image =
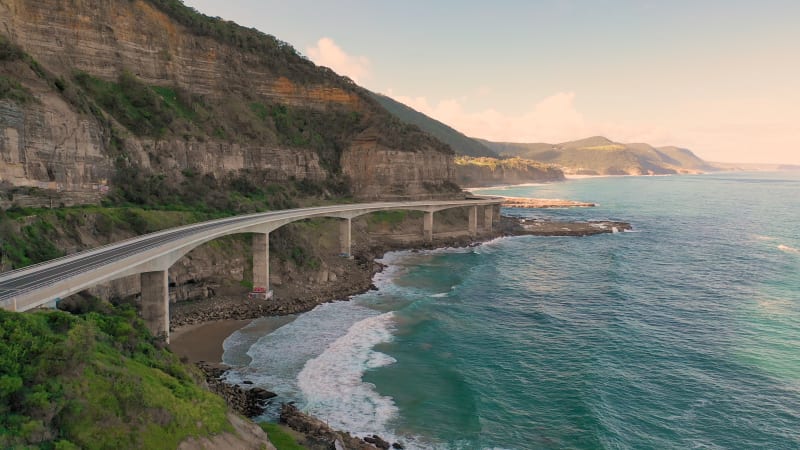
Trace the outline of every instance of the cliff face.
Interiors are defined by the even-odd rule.
[[[257,170],[271,181],[298,180],[324,180],[340,173],[353,176],[352,190],[355,197],[407,197],[429,193],[419,183],[442,185],[452,180],[450,149],[432,138],[406,139],[421,132],[400,130],[391,143],[366,150],[357,137],[364,128],[390,121],[392,117],[354,84],[300,57],[289,46],[273,38],[224,22],[200,16],[172,0],[105,1],[101,0],[0,0],[0,34],[23,50],[52,75],[48,79],[20,62],[5,65],[0,74],[19,81],[37,100],[26,104],[0,99],[0,157],[5,164],[0,168],[0,180],[16,186],[34,186],[70,192],[103,192],[111,184],[120,149],[113,149],[114,129],[123,137],[122,151],[126,161],[143,170],[179,181],[186,168],[220,178],[240,170]],[[102,115],[88,113],[65,99],[65,93],[53,80],[73,81],[78,71],[111,83],[127,72],[146,86],[167,87],[199,101],[208,111],[195,107],[187,113],[207,130],[187,132],[173,128],[158,136],[148,136],[129,129],[107,107]],[[252,115],[251,105],[282,105],[308,112],[302,117],[355,114],[356,119],[338,131],[334,154],[326,163],[312,144],[328,136],[314,129],[315,124],[299,123],[303,135],[281,140],[279,119],[264,122],[266,131],[248,138],[234,124]],[[377,169],[393,180],[388,191],[383,179],[361,177],[362,150],[373,161],[406,160],[396,171],[388,165]],[[234,125],[208,131],[212,119],[200,115],[227,115]],[[229,31],[242,34],[227,41],[220,37]]]
[[[25,64],[20,61],[9,61],[0,65],[0,76],[20,82],[37,99],[22,103],[0,98],[0,180],[19,186],[34,186],[46,189],[64,189],[98,193],[100,185],[105,184],[112,174],[113,166],[105,152],[102,129],[92,117],[76,114],[72,107]],[[3,15],[1,21],[7,18]]]
[[[437,152],[418,152],[400,151],[381,145],[376,139],[362,139],[354,144],[342,154],[342,164],[344,172],[351,181],[354,189],[364,199],[404,199],[410,196],[416,198],[433,198],[449,192],[453,194],[461,191],[455,185],[441,185],[441,180],[452,180],[454,176],[453,156]]]
[[[506,159],[458,157],[455,163],[455,178],[457,183],[466,187],[477,187],[508,184],[520,184],[536,182],[564,181],[565,177],[564,173],[559,169],[551,166],[547,166],[533,161],[516,158]]]
[[[476,187],[506,184],[520,184],[537,182],[563,181],[565,178],[564,173],[557,169],[519,168],[512,168],[500,167],[493,169],[488,167],[474,166],[465,166],[457,165],[455,171],[457,183],[465,187]]]
[[[256,55],[219,42],[211,37],[197,35],[145,0],[121,1],[85,0],[44,0],[33,2],[26,0],[1,0],[0,5],[0,25],[3,33],[52,71],[66,76],[77,69],[111,81],[123,70],[131,71],[148,84],[164,85],[173,84],[199,94],[211,96],[223,96],[227,93],[253,89],[255,93],[291,104],[324,108],[333,103],[357,107],[361,101],[357,93],[344,91],[341,87],[313,82],[297,85],[285,77],[276,76]]]

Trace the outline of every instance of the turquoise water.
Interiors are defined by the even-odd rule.
[[[516,210],[505,212],[527,217],[570,219],[618,219],[632,222],[636,232],[580,238],[519,237],[496,240],[473,249],[389,254],[390,269],[376,280],[381,290],[355,297],[352,301],[324,305],[265,335],[245,330],[226,340],[225,361],[243,365],[231,380],[250,379],[339,427],[357,433],[377,433],[416,448],[580,448],[800,448],[800,200],[800,174],[721,174],[700,176],[592,178],[555,184],[484,191],[504,195],[570,199],[599,202],[594,209]]]

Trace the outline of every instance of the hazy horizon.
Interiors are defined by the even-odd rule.
[[[600,135],[619,142],[646,142],[655,146],[671,145],[688,148],[705,160],[736,163],[800,164],[800,133],[796,122],[800,114],[800,57],[800,29],[793,23],[800,14],[800,3],[782,0],[744,1],[666,2],[622,0],[604,2],[548,0],[537,2],[508,1],[491,5],[481,2],[407,2],[400,4],[354,0],[336,4],[303,0],[289,4],[275,1],[233,0],[222,3],[205,0],[185,0],[186,4],[206,14],[253,27],[287,42],[319,65],[327,66],[367,88],[389,96],[472,137],[505,142],[565,142]]]

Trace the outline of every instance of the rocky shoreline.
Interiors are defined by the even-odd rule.
[[[230,319],[242,320],[270,316],[281,316],[306,312],[323,303],[346,299],[354,295],[360,294],[376,288],[372,282],[373,276],[384,269],[384,265],[376,261],[388,252],[403,250],[426,250],[450,247],[464,247],[477,245],[482,241],[515,234],[509,233],[503,226],[496,231],[479,239],[467,236],[436,239],[433,243],[411,246],[400,243],[386,243],[359,250],[354,257],[357,263],[357,269],[349,271],[343,275],[347,283],[321,289],[316,292],[296,292],[283,297],[266,300],[249,299],[245,296],[221,296],[177,303],[170,307],[170,328],[173,330],[178,327],[214,321]]]
[[[510,208],[553,208],[576,207],[593,207],[597,205],[595,203],[575,201],[571,200],[551,199],[519,198],[515,197],[505,197],[502,206]]]
[[[387,252],[397,250],[422,250],[438,248],[474,246],[495,238],[526,235],[547,236],[586,236],[632,230],[631,224],[617,221],[564,222],[536,219],[524,219],[502,216],[493,232],[476,238],[465,236],[437,239],[432,243],[421,245],[406,245],[399,243],[387,243],[359,249],[356,257],[358,269],[344,274],[349,283],[334,289],[329,289],[303,296],[299,295],[267,300],[252,300],[245,297],[227,296],[220,298],[209,298],[171,306],[170,328],[230,319],[252,319],[262,317],[295,314],[309,311],[320,304],[348,298],[375,288],[372,282],[373,276],[386,267],[377,260]],[[389,443],[378,436],[359,438],[332,429],[323,422],[300,411],[290,403],[282,405],[280,422],[302,434],[305,438],[303,445],[313,449],[333,449],[337,448],[358,449],[403,449],[402,443]],[[234,410],[248,417],[255,417],[261,415],[267,402],[277,396],[273,393],[256,387],[227,384],[224,380],[224,373],[230,368],[224,364],[194,361],[205,374],[209,388],[223,397]]]
[[[398,442],[390,443],[377,435],[367,436],[363,438],[354,437],[348,433],[335,430],[322,421],[302,412],[291,403],[284,403],[281,408],[280,419],[282,423],[303,434],[306,440],[302,444],[307,448],[314,450],[343,449],[354,450],[373,450],[377,448],[385,450],[391,449],[403,449],[404,445]]]
[[[632,230],[631,224],[618,221],[598,221],[578,222],[554,221],[538,219],[524,219],[502,216],[499,224],[493,232],[479,237],[461,236],[437,239],[432,243],[417,245],[407,245],[400,243],[384,243],[363,249],[359,249],[356,255],[357,269],[345,272],[346,283],[308,293],[300,291],[281,298],[265,300],[248,299],[244,296],[221,296],[177,303],[170,308],[170,329],[194,324],[231,319],[242,320],[270,316],[280,316],[300,313],[309,311],[320,304],[348,298],[375,288],[372,282],[373,276],[384,269],[384,265],[376,261],[388,252],[402,250],[425,250],[450,247],[456,248],[478,245],[482,242],[501,237],[526,235],[545,236],[586,236]]]
[[[277,394],[258,387],[250,386],[246,388],[242,386],[228,383],[223,380],[224,373],[231,368],[223,364],[214,364],[203,362],[199,362],[195,365],[204,373],[208,388],[213,392],[223,397],[230,408],[246,417],[251,418],[256,417],[263,414],[266,405],[269,400],[277,396]],[[243,382],[244,385],[252,385],[252,382]]]

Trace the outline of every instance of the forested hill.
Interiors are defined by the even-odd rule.
[[[449,126],[385,95],[373,93],[373,97],[388,111],[404,122],[415,125],[434,136],[451,147],[456,154],[477,157],[498,157],[497,153],[482,143],[465,135]]]
[[[539,143],[518,143],[479,141],[503,156],[516,156],[559,166],[567,173],[593,175],[633,175],[656,174],[694,173],[716,170],[713,166],[699,158],[691,150],[670,146],[657,148],[645,143],[634,143],[630,144],[615,142],[600,136],[596,136],[584,139],[557,144]]]

